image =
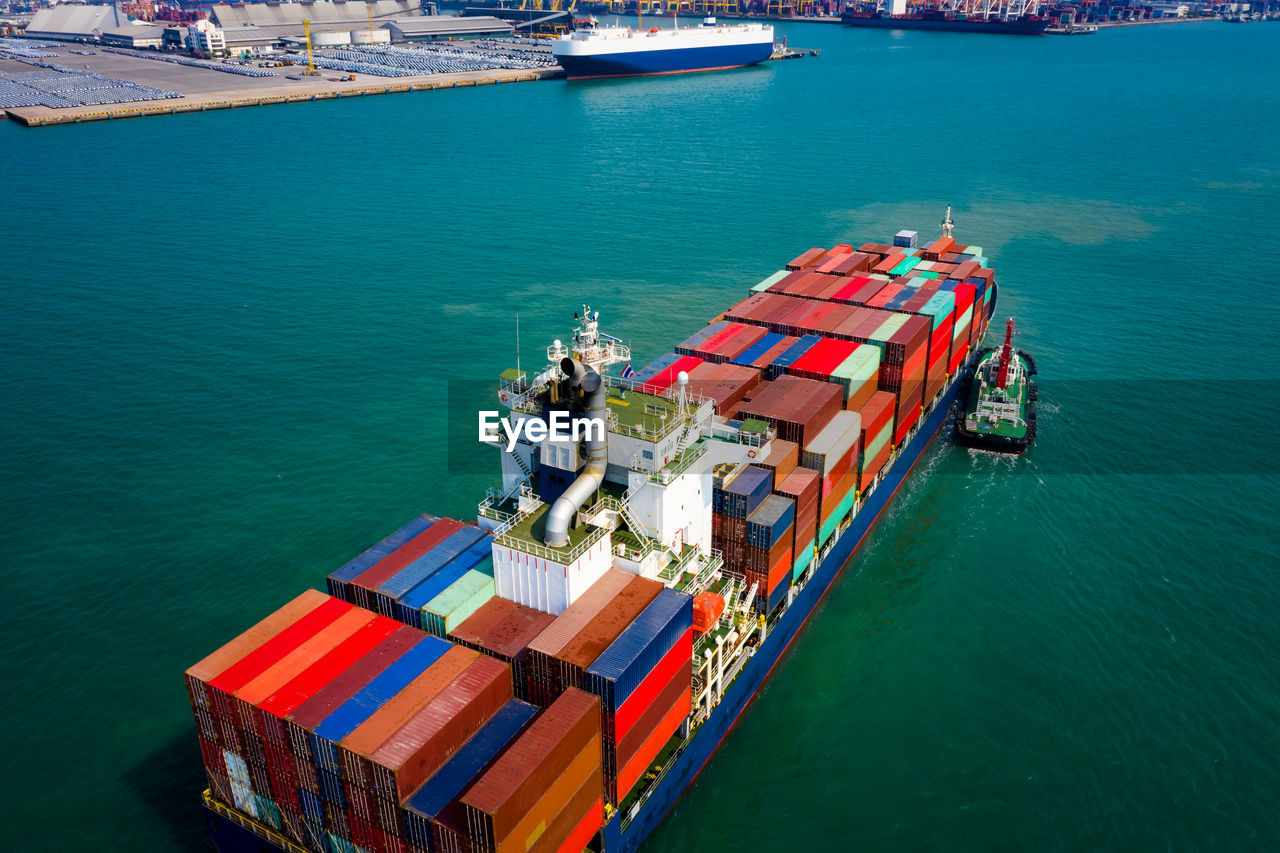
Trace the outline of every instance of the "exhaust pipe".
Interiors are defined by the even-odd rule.
[[[568,530],[573,516],[602,485],[607,465],[607,427],[597,441],[590,430],[584,443],[587,462],[582,472],[556,501],[548,513],[544,536],[545,544],[556,549],[569,544]],[[568,376],[572,387],[579,388],[587,395],[586,416],[606,424],[606,389],[600,374],[575,359],[566,357],[561,362],[561,370]]]

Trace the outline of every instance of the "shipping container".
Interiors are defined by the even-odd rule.
[[[488,656],[478,656],[467,668],[423,706],[371,754],[373,765],[373,790],[383,796],[394,796],[397,801],[403,801],[433,775],[470,738],[480,731],[489,720],[513,698],[509,665]]]
[[[488,535],[475,525],[460,525],[457,529],[405,567],[370,590],[370,609],[387,616],[397,617],[401,614],[397,606],[400,598],[418,585],[432,578],[448,564]],[[492,551],[489,542],[481,545],[482,553]],[[357,588],[364,585],[362,576],[354,581]]]
[[[771,275],[752,287],[753,292],[767,291],[775,284],[779,282],[789,274],[787,270],[781,270]]]
[[[813,266],[826,255],[826,250],[819,248],[811,248],[786,264],[786,269],[791,270],[796,270],[805,269]]]
[[[449,557],[449,539],[415,564],[428,562],[441,564],[420,582],[399,596],[396,601],[394,617],[403,622],[420,628],[424,628],[421,609],[476,567],[487,567],[489,576],[493,575],[492,560],[492,535],[470,526],[455,534],[474,537],[469,545],[454,557]],[[443,631],[432,631],[441,636]]]
[[[602,698],[606,711],[616,709],[626,701],[644,678],[678,642],[688,638],[688,655],[692,656],[692,596],[672,589],[664,589],[654,600],[587,670],[586,689]]]
[[[441,637],[445,637],[496,595],[496,590],[491,558],[476,568],[470,569],[460,578],[421,608],[419,616],[423,630]]]
[[[654,599],[664,587],[660,582],[642,577],[633,577],[629,583],[579,631],[577,635],[557,653],[558,671],[554,676],[556,694],[569,686],[583,689],[585,671]]]
[[[737,477],[722,490],[713,490],[713,510],[723,515],[741,519],[749,517],[769,495],[772,490],[772,474],[769,470],[752,465],[740,472]]]
[[[438,521],[425,531],[408,542],[352,579],[348,586],[350,601],[359,606],[373,610],[372,592],[435,547],[449,536],[465,526],[462,522],[445,518]]]
[[[562,693],[557,680],[558,667],[556,661],[557,655],[634,579],[633,575],[610,568],[536,637],[528,643],[527,676],[530,702],[546,708]]]
[[[351,598],[346,589],[347,585],[358,576],[427,530],[434,524],[439,521],[437,517],[425,514],[417,517],[396,532],[329,575],[327,581],[330,594],[350,602]]]
[[[770,443],[768,454],[757,458],[753,464],[772,472],[775,483],[790,474],[799,462],[799,444],[775,438]]]
[[[795,517],[794,513],[795,505],[793,500],[777,495],[770,495],[760,504],[759,508],[746,519],[746,543],[748,547],[770,549],[782,538],[783,534],[791,531]]]
[[[470,841],[483,849],[494,850],[532,813],[542,796],[584,762],[586,771],[573,781],[572,791],[576,791],[584,779],[601,770],[602,754],[599,703],[595,696],[570,688],[541,713],[462,797]]]

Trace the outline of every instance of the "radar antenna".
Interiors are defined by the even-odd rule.
[[[951,206],[947,205],[946,214],[944,219],[940,226],[941,236],[945,238],[952,237],[952,233],[954,224],[951,218]]]

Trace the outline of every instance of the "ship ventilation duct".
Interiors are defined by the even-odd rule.
[[[594,430],[588,430],[585,445],[586,465],[577,478],[554,503],[547,516],[544,540],[549,547],[563,547],[569,544],[568,531],[572,518],[602,485],[607,465],[607,426],[596,439]],[[573,358],[564,358],[559,367],[568,376],[571,387],[581,390],[586,398],[585,416],[606,425],[606,388],[599,373]]]

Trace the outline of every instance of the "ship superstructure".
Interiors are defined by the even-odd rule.
[[[271,845],[290,852],[634,850],[659,823],[726,734],[947,417],[996,303],[996,286],[980,247],[956,244],[948,215],[940,238],[920,248],[916,232],[902,231],[890,243],[808,250],[751,289],[753,293],[643,369],[632,370],[630,349],[602,329],[600,313],[583,305],[570,342],[553,341],[537,371],[506,371],[496,396],[514,441],[497,443],[502,482],[480,500],[475,523],[422,515],[328,576],[328,594],[307,592],[189,670],[187,680],[210,785],[204,800],[214,842],[225,853]],[[577,423],[582,432],[556,432],[557,423]]]

